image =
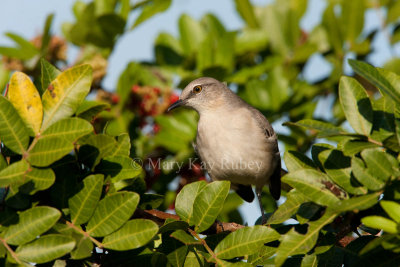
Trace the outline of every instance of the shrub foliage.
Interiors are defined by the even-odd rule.
[[[144,1],[132,6],[128,0],[79,2],[74,5],[75,21],[63,25],[64,39],[51,34],[52,14],[47,18],[42,35],[30,41],[11,33],[6,34],[16,43],[16,47],[1,47],[0,86],[6,88],[0,100],[0,261],[2,265],[33,265],[60,266],[78,264],[157,266],[244,266],[265,265],[288,266],[393,266],[400,261],[400,154],[400,92],[399,59],[394,58],[382,68],[377,68],[363,61],[372,52],[371,43],[377,33],[386,32],[392,44],[398,42],[398,1],[381,1],[378,8],[385,9],[383,28],[372,32],[364,32],[364,15],[372,10],[369,1],[328,1],[321,23],[310,32],[302,30],[299,23],[306,10],[307,1],[280,0],[266,6],[256,7],[246,0],[233,1],[246,26],[231,32],[213,15],[208,14],[198,21],[185,14],[179,18],[179,36],[161,32],[154,44],[155,58],[153,62],[130,62],[122,73],[113,93],[105,90],[102,82],[107,73],[107,61],[120,37],[154,15],[167,9],[172,1]],[[262,199],[269,213],[267,225],[246,226],[237,208],[243,202],[231,191],[228,181],[206,183],[200,160],[196,159],[191,143],[195,136],[197,115],[187,110],[166,114],[165,109],[177,98],[172,86],[181,87],[193,78],[206,75],[225,80],[237,89],[237,93],[273,121],[283,119],[288,133],[278,135],[284,148],[283,160],[288,171],[282,178],[284,201],[279,206],[266,192]],[[311,81],[304,78],[307,65],[316,55],[331,63],[331,71],[319,80]],[[67,67],[65,50],[70,43],[80,47],[81,53],[71,66]],[[317,103],[327,99],[332,101],[324,120],[315,112]],[[126,24],[133,10],[140,12],[133,25]],[[356,58],[347,61],[348,54]]]

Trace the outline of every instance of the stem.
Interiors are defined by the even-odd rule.
[[[72,223],[68,221],[65,221],[68,226],[73,229],[77,231],[83,235],[88,238],[95,244],[96,244],[97,247],[102,248],[103,248],[103,244],[94,238],[89,235],[89,234],[78,227]]]
[[[22,264],[22,263],[18,257],[8,244],[6,242],[4,239],[0,238],[0,240],[3,244],[5,248],[9,251],[10,255],[15,259],[18,264]]]
[[[193,230],[189,228],[188,229],[188,230],[191,234],[193,236],[201,242],[204,247],[205,247],[208,252],[215,260],[217,264],[223,265],[220,259],[218,259],[214,252],[213,252],[204,239],[203,239]]]
[[[368,138],[368,142],[376,144],[379,146],[383,146],[383,143],[380,142],[373,139],[369,137]]]
[[[34,147],[40,138],[40,133],[38,133],[33,140],[31,144],[24,154],[25,155],[23,155],[25,159],[26,157],[29,153]]]

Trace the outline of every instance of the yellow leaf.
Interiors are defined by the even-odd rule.
[[[75,66],[59,74],[55,80],[53,80],[47,89],[43,94],[42,98],[43,102],[44,116],[42,128],[43,131],[55,122],[68,117],[74,114],[88,93],[89,93],[92,80],[92,71],[91,66],[86,64],[86,65]]]
[[[38,133],[42,123],[43,113],[43,109],[41,99],[39,94],[35,86],[27,75],[21,72],[15,72],[11,78],[7,96],[19,114],[30,131],[30,135],[33,136]]]

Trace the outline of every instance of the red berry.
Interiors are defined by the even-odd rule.
[[[169,101],[171,104],[179,100],[179,96],[175,94],[173,94],[169,97]]]
[[[158,124],[154,124],[153,129],[153,131],[154,133],[158,133],[160,130],[160,126]]]
[[[159,93],[161,92],[159,88],[155,87],[154,89],[153,87],[153,91],[157,94],[161,94]]]
[[[111,100],[112,104],[118,104],[120,100],[120,99],[119,95],[115,94],[114,94],[111,96]]]
[[[152,108],[149,114],[152,116],[154,116],[158,114],[157,108],[156,107],[152,107]]]
[[[134,93],[138,93],[140,89],[140,86],[139,85],[135,85],[131,87],[133,88],[130,90]]]
[[[203,174],[201,168],[201,166],[200,165],[196,163],[197,164],[192,164],[191,168],[192,168],[194,175],[198,176],[202,176]]]

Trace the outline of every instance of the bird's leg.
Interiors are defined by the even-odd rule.
[[[266,222],[264,213],[264,209],[263,209],[261,197],[262,189],[256,188],[256,193],[258,200],[262,216],[262,224],[263,226]]]

